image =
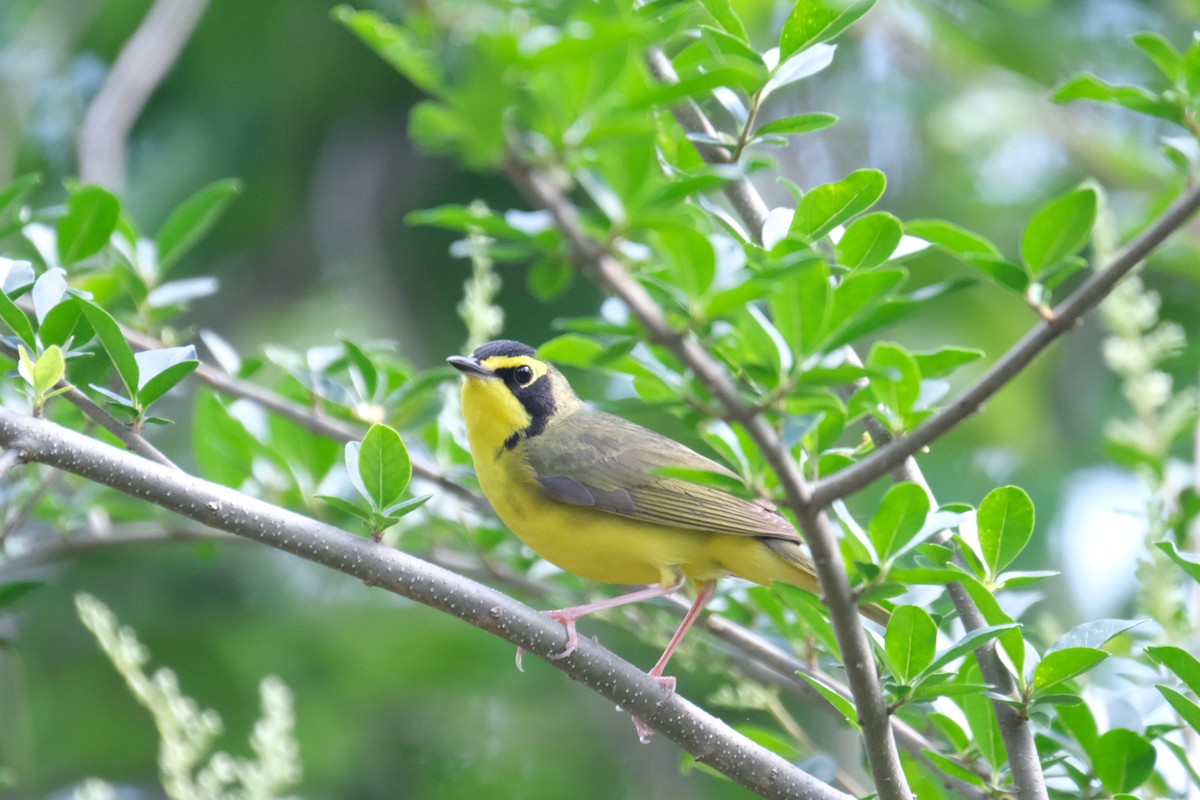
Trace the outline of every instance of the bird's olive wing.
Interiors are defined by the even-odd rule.
[[[728,469],[676,442],[619,417],[583,409],[526,441],[528,459],[543,490],[554,500],[575,505],[586,506],[638,520],[679,528],[785,539],[800,541],[793,526],[767,502],[744,500],[718,488],[658,473],[665,468],[684,468],[733,476]]]

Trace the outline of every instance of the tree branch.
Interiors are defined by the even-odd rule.
[[[582,637],[577,650],[566,659],[549,659],[563,648],[563,626],[499,592],[407,554],[184,473],[158,465],[48,422],[0,408],[0,447],[17,453],[21,461],[44,463],[148,501],[215,528],[234,533],[302,557],[445,612],[547,659],[548,663],[649,723],[701,761],[764,797],[848,800],[849,796],[835,790],[781,758],[754,744],[593,641]]]
[[[1110,264],[1096,272],[1063,301],[1048,317],[1037,324],[986,373],[957,399],[905,436],[894,439],[863,460],[816,483],[812,490],[813,502],[819,507],[860,490],[916,452],[929,445],[964,419],[978,411],[988,399],[1019,375],[1026,366],[1060,336],[1077,325],[1083,316],[1097,305],[1130,272],[1200,208],[1200,185],[1192,188],[1163,213],[1156,222],[1116,256]]]
[[[129,133],[149,98],[176,60],[208,4],[209,0],[157,0],[136,31],[128,40],[118,55],[109,74],[86,112],[79,136],[78,154],[81,180],[120,191],[124,188],[126,168],[125,148]]]
[[[742,425],[750,434],[777,475],[809,545],[840,648],[862,726],[867,756],[882,800],[907,800],[911,796],[900,762],[873,655],[861,622],[840,551],[824,516],[813,511],[809,488],[776,432],[752,405],[743,400],[727,373],[693,337],[673,328],[649,294],[605,248],[586,234],[577,211],[558,185],[546,174],[512,154],[504,165],[504,171],[534,204],[548,211],[571,248],[573,261],[588,272],[607,291],[623,300],[651,338],[671,349],[728,411],[730,419]]]

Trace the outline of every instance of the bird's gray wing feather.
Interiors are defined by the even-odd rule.
[[[722,489],[655,472],[667,468],[705,471],[735,477],[731,471],[675,441],[619,417],[585,409],[572,414],[568,425],[559,420],[525,443],[529,462],[546,494],[559,502],[588,507],[642,521],[687,529],[800,541],[793,526],[766,501],[752,501],[739,498]]]

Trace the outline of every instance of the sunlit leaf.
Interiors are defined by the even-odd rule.
[[[1088,647],[1070,647],[1047,653],[1034,669],[1033,686],[1037,692],[1070,679],[1091,669],[1109,657],[1109,653],[1100,649]]]
[[[1021,248],[1024,262],[1036,279],[1043,271],[1065,258],[1075,254],[1086,245],[1095,219],[1097,208],[1097,193],[1092,187],[1083,187],[1052,199],[1038,209],[1028,223],[1023,234]]]
[[[1016,485],[996,488],[987,495],[979,506],[977,518],[980,546],[990,575],[995,576],[1019,555],[1031,538],[1034,526],[1034,507],[1027,493]]]
[[[872,7],[875,0],[860,0],[848,2],[841,0],[800,0],[795,5],[782,30],[780,45],[781,54],[784,58],[813,44],[833,39]]]
[[[412,467],[408,452],[399,434],[387,425],[373,424],[365,436],[358,453],[357,469],[367,493],[366,497],[376,510],[382,510],[396,502],[407,487],[412,475]]]
[[[840,181],[817,186],[804,195],[799,201],[790,230],[810,241],[816,241],[830,232],[833,228],[846,222],[858,214],[868,209],[881,198],[886,187],[886,177],[881,171],[870,169],[859,169]]]
[[[873,267],[883,263],[894,253],[903,235],[903,229],[900,221],[894,216],[885,212],[876,212],[862,216],[849,224],[837,246],[838,262],[850,268]]]

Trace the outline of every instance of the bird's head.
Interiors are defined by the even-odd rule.
[[[580,401],[562,374],[550,363],[538,358],[533,347],[511,340],[496,340],[478,347],[471,356],[452,356],[446,361],[464,375],[463,407],[473,448],[480,437],[479,444],[488,447],[497,442],[509,450],[523,439],[538,435],[555,418],[571,413],[580,406]]]

